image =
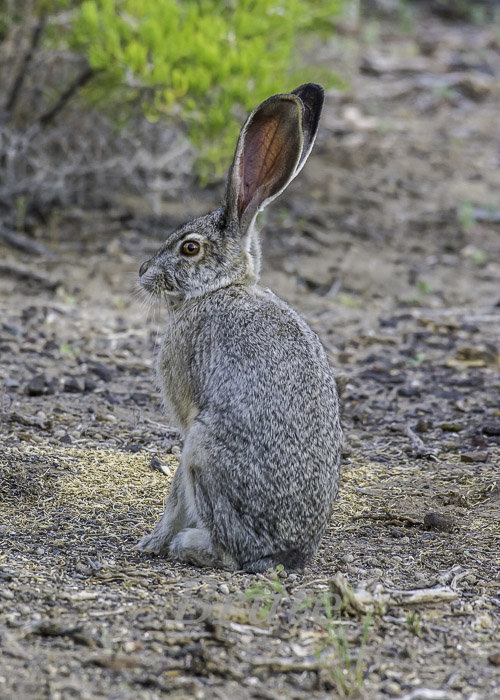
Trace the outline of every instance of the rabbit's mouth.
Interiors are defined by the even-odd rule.
[[[167,292],[171,292],[174,290],[174,286],[169,282],[167,280],[165,276],[164,277],[162,282],[163,284],[163,291]]]
[[[174,291],[175,288],[173,284],[168,280],[164,274],[149,282],[150,283],[142,284],[144,288],[154,294],[161,297]]]
[[[153,295],[162,297],[166,292],[167,294],[174,291],[174,287],[164,270],[159,270],[148,261],[142,265],[139,272],[140,278],[140,284],[143,289]]]

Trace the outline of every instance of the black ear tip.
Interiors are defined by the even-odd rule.
[[[324,89],[320,84],[312,83],[306,83],[298,87],[291,91],[291,93],[299,97],[305,104],[313,104],[318,107],[322,106],[324,99]]]

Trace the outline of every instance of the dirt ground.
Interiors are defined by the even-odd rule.
[[[498,129],[500,38],[499,27],[446,21],[421,9],[409,15],[367,17],[356,31],[346,25],[337,41],[323,47],[322,59],[350,81],[348,91],[328,94],[319,140],[309,163],[287,193],[274,204],[263,225],[266,263],[263,280],[303,314],[324,342],[343,388],[344,459],[340,498],[315,563],[301,574],[277,571],[262,575],[203,570],[140,554],[132,548],[159,518],[181,447],[181,437],[161,411],[151,368],[163,310],[148,314],[133,292],[139,265],[157,248],[165,229],[216,204],[223,187],[187,192],[183,201],[172,201],[165,192],[162,224],[146,216],[143,202],[117,200],[116,212],[63,211],[54,227],[40,229],[38,243],[46,249],[39,256],[3,245],[0,290],[0,698],[305,698],[345,697],[444,700],[500,698],[500,386],[498,354],[500,330],[500,148]]]

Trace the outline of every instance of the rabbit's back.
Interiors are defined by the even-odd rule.
[[[338,487],[339,461],[342,436],[335,380],[324,351],[316,335],[291,308],[269,291],[256,286],[234,285],[193,300],[171,315],[160,359],[159,373],[165,399],[186,430],[195,422],[199,433],[197,441],[203,452],[203,464],[193,481],[197,486],[196,503],[202,517],[221,543],[240,561],[251,559],[253,550],[264,552],[266,543],[276,552],[276,547],[313,555],[325,528]],[[224,517],[229,510],[238,514],[238,525]]]

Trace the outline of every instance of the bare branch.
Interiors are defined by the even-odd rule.
[[[59,281],[51,279],[44,275],[27,267],[23,267],[7,262],[0,262],[0,273],[3,275],[10,275],[22,281],[36,285],[38,288],[45,289],[49,291],[54,291],[59,284]]]
[[[52,122],[73,96],[98,72],[96,71],[89,66],[79,75],[75,79],[61,95],[53,106],[38,118],[37,122],[41,127],[45,127]]]
[[[41,38],[46,22],[46,16],[41,14],[40,18],[33,31],[30,44],[21,64],[19,71],[14,81],[5,106],[4,115],[5,121],[9,118],[15,107],[22,87],[28,72],[28,69]]]
[[[25,236],[5,228],[0,228],[0,241],[12,247],[31,254],[40,255],[47,257],[51,257],[54,256],[54,252],[46,247],[31,239]]]

